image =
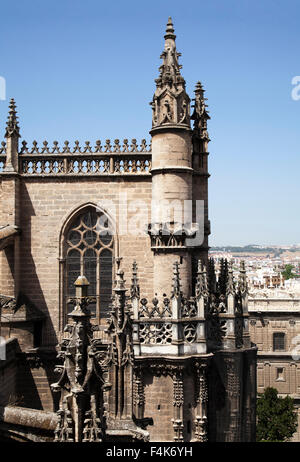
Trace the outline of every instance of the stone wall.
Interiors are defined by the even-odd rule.
[[[49,317],[43,333],[43,345],[57,344],[61,313],[59,309],[60,302],[59,283],[60,234],[62,227],[74,210],[87,204],[98,204],[106,200],[115,201],[118,206],[120,199],[125,202],[126,198],[132,204],[138,199],[148,204],[148,209],[150,214],[151,188],[151,178],[141,178],[135,177],[134,180],[119,178],[77,178],[67,179],[38,177],[23,179],[21,187],[21,226],[22,230],[20,255],[21,271],[20,290],[26,294],[37,307],[46,313]],[[153,296],[153,258],[150,246],[150,239],[147,234],[143,236],[127,235],[119,236],[115,249],[115,256],[121,255],[123,259],[122,266],[128,270],[136,258],[139,268],[139,278],[142,293],[149,297]],[[128,212],[128,220],[133,219],[134,210]],[[120,204],[121,212],[126,204]],[[131,280],[126,280],[127,288]],[[149,217],[145,216],[145,225]]]
[[[144,377],[145,391],[145,404],[144,417],[152,417],[153,421],[153,425],[149,425],[147,428],[150,434],[150,441],[173,441],[174,435],[174,431],[172,423],[173,415],[173,382],[171,376],[161,376],[159,377],[148,374]]]
[[[57,407],[56,396],[51,391],[50,387],[51,383],[55,382],[57,378],[57,374],[54,373],[54,363],[46,364],[33,364],[31,359],[27,360],[25,354],[24,357],[19,361],[17,379],[17,393],[20,398],[21,405],[24,407],[37,409],[47,411],[55,411]]]
[[[299,408],[300,386],[300,368],[299,361],[293,357],[293,352],[299,355],[299,347],[300,341],[296,339],[300,334],[300,320],[299,299],[295,298],[275,299],[267,298],[264,300],[249,300],[250,326],[250,330],[251,340],[256,343],[258,348],[257,367],[257,392],[262,393],[268,387],[276,388],[281,396],[289,395],[294,399],[296,410],[298,417],[298,428],[293,437],[292,441],[300,441],[300,417]],[[273,344],[273,334],[278,332],[285,333],[285,342],[284,349],[279,351],[274,351]]]

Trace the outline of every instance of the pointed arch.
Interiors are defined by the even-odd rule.
[[[77,277],[84,274],[90,282],[89,295],[96,300],[89,306],[92,316],[97,324],[108,317],[109,313],[112,290],[113,272],[113,259],[118,256],[118,242],[115,223],[110,214],[94,203],[90,202],[74,207],[64,219],[60,233],[60,247],[59,251],[60,257],[60,326],[62,330],[67,322],[67,315],[73,307],[67,301],[76,294],[74,284]]]

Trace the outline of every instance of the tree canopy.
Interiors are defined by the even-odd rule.
[[[285,269],[282,272],[282,274],[285,280],[298,277],[295,273],[293,273],[294,266],[290,264],[286,264],[288,265],[285,265]]]
[[[257,441],[274,442],[281,442],[288,441],[296,430],[297,428],[297,415],[294,408],[294,402],[292,398],[288,396],[284,398],[278,396],[278,391],[274,388],[269,387],[265,389],[264,394],[260,394],[257,403]]]

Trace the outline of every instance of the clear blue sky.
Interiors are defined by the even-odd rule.
[[[106,1],[98,0],[13,0],[1,0],[0,50],[1,56],[0,73],[7,81],[7,98],[14,97],[18,106],[22,138],[31,143],[34,139],[39,141],[90,140],[113,138],[149,138],[151,111],[149,104],[153,94],[163,45],[163,36],[168,16],[172,16],[177,36],[177,48],[181,53],[182,73],[187,82],[187,90],[191,94],[197,80],[201,80],[206,90],[211,118],[209,130],[211,136],[209,166],[211,177],[209,181],[209,204],[212,229],[210,245],[261,243],[278,244],[300,243],[300,181],[300,101],[291,99],[292,77],[300,74],[300,0],[211,0],[206,2],[199,0]],[[0,101],[0,129],[3,137],[8,101]]]

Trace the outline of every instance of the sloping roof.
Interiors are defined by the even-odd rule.
[[[45,319],[46,315],[40,310],[30,301],[26,295],[20,293],[16,301],[16,298],[0,295],[1,317],[1,322],[2,324],[14,322],[31,322]]]
[[[0,250],[2,250],[13,242],[14,238],[19,234],[20,234],[20,229],[17,227],[13,225],[0,225]]]

